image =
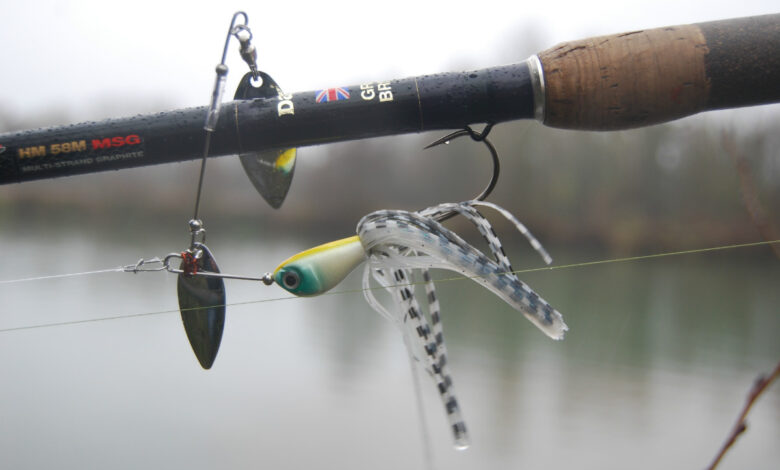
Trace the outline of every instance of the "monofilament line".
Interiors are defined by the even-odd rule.
[[[584,262],[558,266],[550,266],[514,271],[514,274],[527,273],[542,271],[548,271],[590,266],[605,264],[620,263],[684,255],[705,253],[732,249],[754,247],[780,243],[780,240],[767,241],[728,245],[706,248],[695,249],[672,252],[660,253],[630,257]]]
[[[124,267],[115,267],[117,268],[112,268],[82,272],[51,275],[16,279],[0,280],[0,284],[10,284],[15,283],[35,281],[66,278],[88,275],[116,272],[124,272]]]
[[[608,264],[621,263],[692,254],[698,254],[733,249],[763,246],[780,243],[780,240],[773,240],[740,244],[736,244],[705,248],[630,257],[575,263],[566,265],[524,269],[512,271],[516,274],[520,274],[544,271],[549,271]],[[114,316],[26,326],[15,327],[0,329],[0,333],[24,330],[79,324],[166,314],[179,313],[178,309],[167,310]],[[120,267],[102,270],[12,280],[0,281],[0,284],[62,278],[84,275],[114,272],[121,272],[125,269]],[[274,302],[285,300],[302,300],[302,297],[292,296],[279,297],[231,303],[227,303],[224,307]],[[327,295],[339,295],[361,293],[366,289],[355,289],[335,290],[323,293],[320,297]],[[457,276],[448,278],[439,279],[435,282],[442,282],[459,281],[472,278],[465,276]],[[420,282],[416,283],[409,282],[397,284],[405,286],[424,285]],[[370,290],[383,289],[383,287],[375,287]],[[213,308],[213,306],[200,308]]]

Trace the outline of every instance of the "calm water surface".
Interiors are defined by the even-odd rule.
[[[189,347],[176,311],[175,277],[161,273],[137,275],[114,273],[66,279],[0,285],[0,328],[149,313],[139,317],[0,333],[0,467],[19,469],[58,468],[175,468],[374,469],[425,468],[421,434],[408,361],[399,332],[366,306],[355,274],[337,289],[346,292],[314,299],[288,299],[281,289],[244,282],[227,283],[230,306],[221,350],[212,371],[201,370]],[[421,376],[426,417],[435,468],[648,468],[702,468],[710,461],[727,434],[757,373],[769,371],[780,358],[780,264],[761,248],[527,274],[522,277],[563,313],[571,330],[564,341],[554,343],[497,298],[471,281],[442,281],[439,286],[454,383],[474,443],[464,452],[453,451],[443,412],[430,380]],[[104,227],[59,232],[4,226],[0,234],[6,249],[0,279],[107,268],[180,249],[186,241],[184,232],[132,240]],[[780,457],[780,385],[776,385],[754,406],[747,431],[723,463],[722,468],[777,468]],[[324,240],[269,239],[260,245],[255,237],[219,235],[208,243],[226,273],[261,274],[292,253]],[[548,246],[558,264],[597,259],[602,255],[564,251]],[[540,266],[536,257],[525,247],[512,251],[516,268]]]

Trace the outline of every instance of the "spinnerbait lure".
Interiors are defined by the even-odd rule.
[[[315,247],[295,255],[281,263],[269,278],[291,293],[302,296],[317,296],[334,287],[361,263],[366,262],[363,278],[364,295],[373,309],[396,324],[401,331],[410,354],[424,364],[439,391],[453,434],[456,447],[468,447],[468,435],[453,388],[448,366],[438,299],[428,270],[434,268],[455,271],[479,283],[526,316],[534,324],[554,340],[562,339],[567,328],[560,313],[551,306],[515,275],[501,244],[490,223],[475,207],[481,206],[494,209],[513,223],[549,265],[551,259],[541,245],[513,215],[501,207],[486,202],[470,201],[442,204],[419,211],[383,210],[369,214],[361,219],[357,227],[358,235]],[[491,251],[492,259],[438,222],[452,212],[461,214],[476,226]],[[430,320],[425,316],[415,296],[415,270],[420,270],[424,282]],[[388,309],[374,296],[371,278],[392,296],[393,305]]]

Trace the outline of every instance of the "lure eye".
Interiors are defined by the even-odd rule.
[[[285,288],[290,289],[296,289],[300,284],[300,276],[297,272],[293,271],[288,271],[283,274],[282,281]]]

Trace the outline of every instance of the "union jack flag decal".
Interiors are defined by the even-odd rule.
[[[327,102],[331,101],[348,100],[350,97],[350,93],[348,88],[344,87],[340,87],[336,88],[331,88],[317,91],[315,97],[317,103]]]

